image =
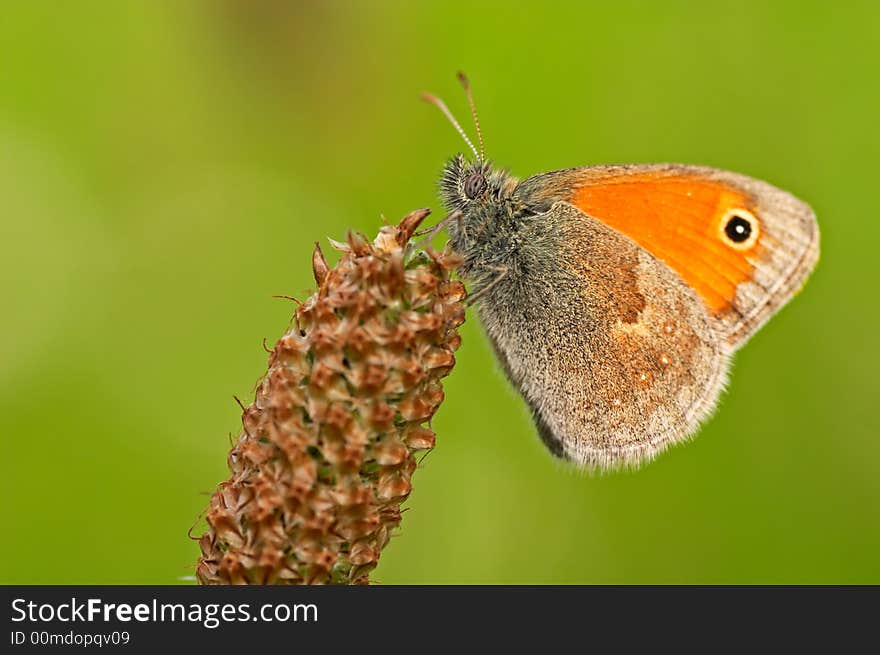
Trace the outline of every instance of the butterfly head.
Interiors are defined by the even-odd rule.
[[[518,181],[505,171],[493,166],[491,162],[480,159],[473,161],[467,161],[462,154],[458,154],[447,163],[440,179],[440,193],[445,207],[451,211],[459,211],[466,214],[481,210],[487,205],[494,205],[503,202],[510,197]]]
[[[479,150],[473,143],[443,101],[430,94],[424,94],[423,98],[440,109],[468,146],[474,156],[473,160],[466,159],[464,155],[458,154],[447,163],[440,180],[440,192],[444,205],[457,219],[448,225],[454,248],[471,250],[485,240],[490,226],[497,223],[497,217],[506,213],[508,203],[518,182],[505,171],[495,168],[486,158],[481,129],[469,82],[464,74],[459,73],[458,78],[466,93],[473,119]]]

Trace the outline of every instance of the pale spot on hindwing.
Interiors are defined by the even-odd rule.
[[[639,263],[635,252],[622,252],[617,261],[612,260],[607,262],[613,285],[617,288],[616,301],[614,305],[614,310],[618,319],[625,324],[637,324],[646,305],[646,299],[639,289],[637,268]]]

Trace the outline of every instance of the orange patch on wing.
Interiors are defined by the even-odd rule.
[[[718,315],[731,308],[739,284],[751,278],[754,268],[747,257],[754,249],[739,251],[727,246],[720,236],[719,223],[728,209],[739,208],[751,209],[752,203],[748,195],[720,182],[694,176],[649,174],[623,175],[591,180],[574,190],[570,201],[578,208],[624,234],[676,271],[683,280],[696,291],[713,314]]]

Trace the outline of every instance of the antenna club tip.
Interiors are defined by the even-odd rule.
[[[458,70],[457,74],[457,78],[462,85],[467,89],[469,86],[469,81],[467,77],[464,72]]]
[[[446,117],[464,140],[477,159],[482,159],[481,154],[477,150],[457,121],[454,116],[440,99],[428,93],[422,93],[422,99],[436,106]],[[476,118],[475,110],[469,91],[468,96],[475,119],[475,123],[477,123],[477,129],[479,134],[479,127]],[[481,146],[482,148],[482,137],[480,134]]]

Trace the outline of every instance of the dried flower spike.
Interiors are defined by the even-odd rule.
[[[408,241],[429,210],[410,213],[398,226],[385,226],[372,243],[350,232],[346,242],[333,244],[345,254],[332,270],[317,245],[311,260],[318,290],[297,309],[295,324],[276,344],[253,403],[242,411],[243,432],[229,454],[230,479],[218,485],[206,512],[207,532],[201,536],[197,578],[201,584],[364,584],[401,517],[401,504],[409,495],[418,452],[432,449],[436,438],[427,424],[444,397],[440,380],[451,371],[460,338],[456,329],[464,321],[463,286],[449,276],[460,261],[449,251],[413,252]]]

